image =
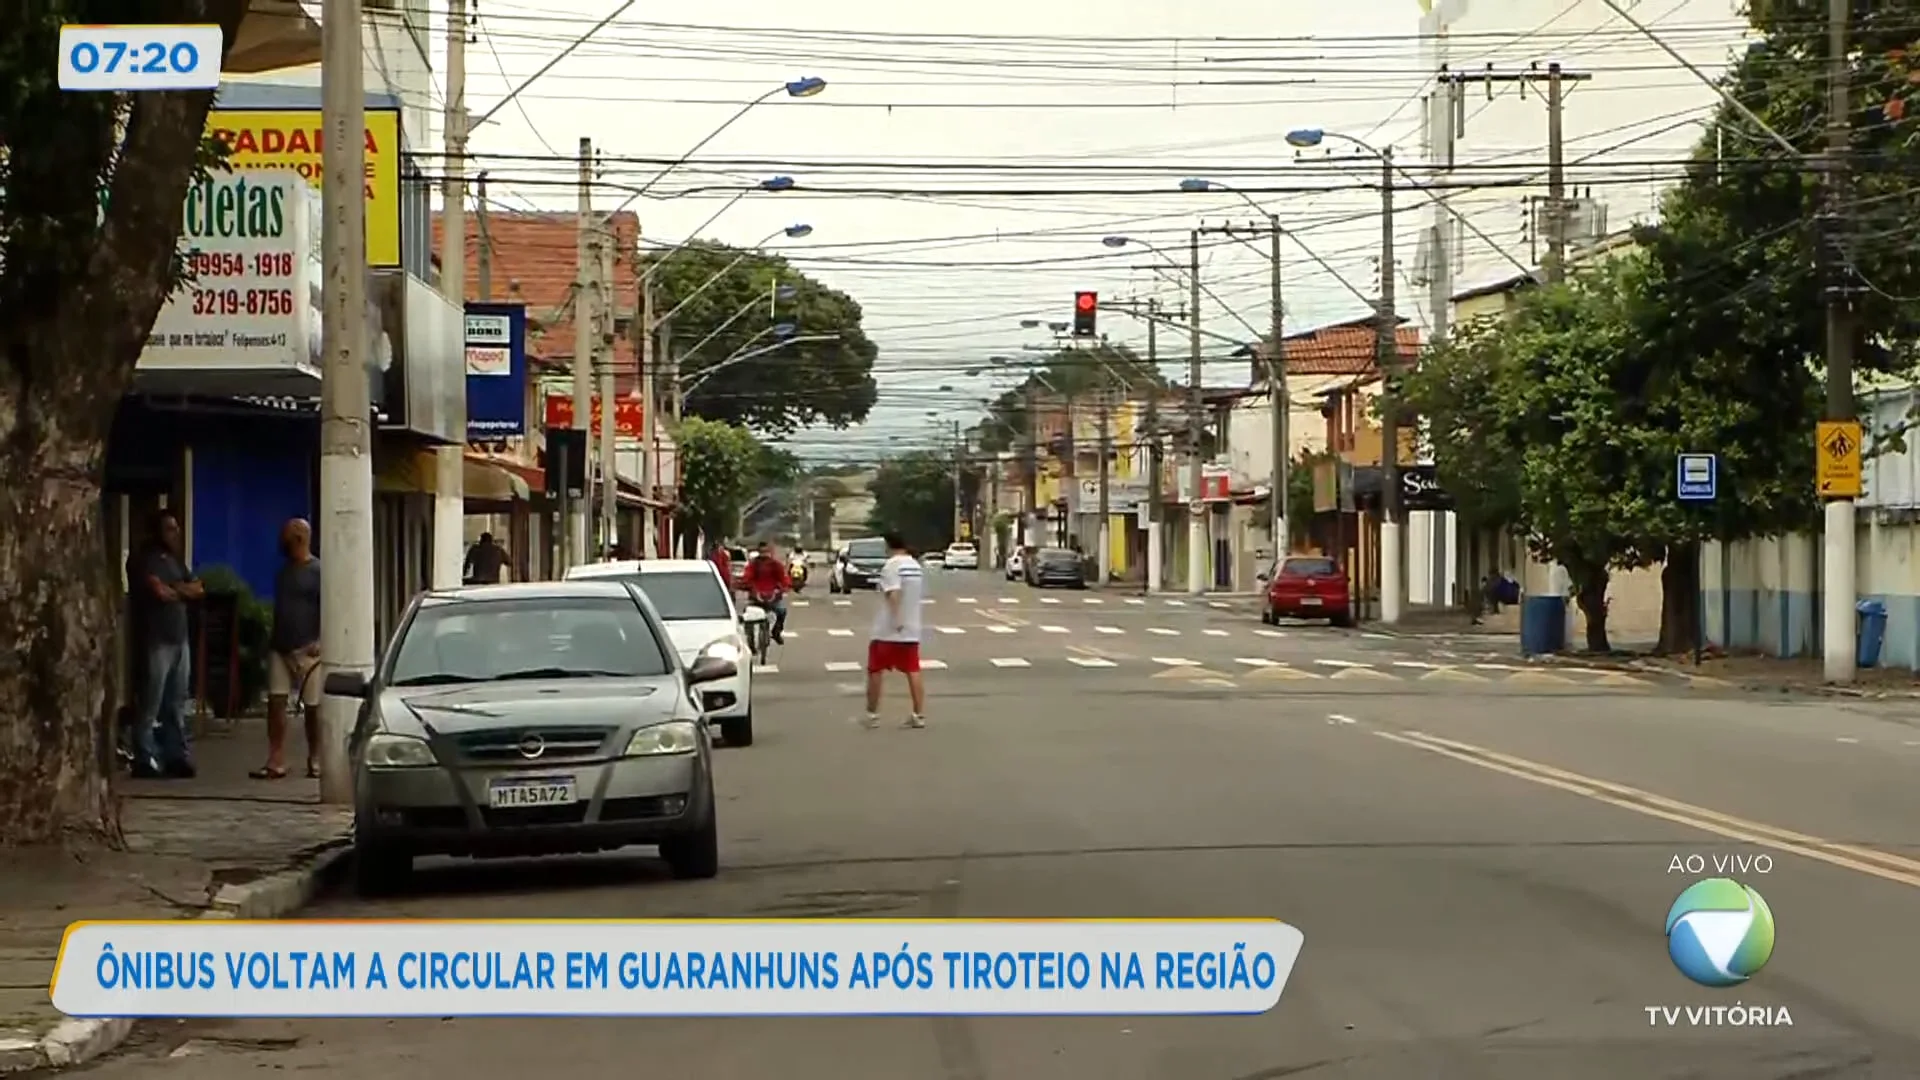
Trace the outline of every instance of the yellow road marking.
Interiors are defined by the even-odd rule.
[[[1374,734],[1384,739],[1573,794],[1642,815],[1680,824],[1722,837],[1793,854],[1920,889],[1920,861],[1856,845],[1844,844],[1730,815],[1613,782],[1601,780],[1463,742],[1417,732],[1392,732],[1376,730]]]

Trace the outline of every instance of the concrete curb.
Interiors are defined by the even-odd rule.
[[[320,851],[303,866],[273,874],[242,885],[224,885],[212,898],[210,907],[194,917],[201,919],[262,920],[280,918],[300,909],[345,872],[351,850],[343,844]],[[119,1047],[131,1034],[136,1022],[131,1019],[63,1019],[40,1038],[0,1038],[0,1075],[49,1068],[65,1068],[85,1064]]]

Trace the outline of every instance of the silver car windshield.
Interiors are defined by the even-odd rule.
[[[610,597],[588,598],[460,601],[425,605],[418,610],[398,644],[387,682],[394,687],[527,679],[658,677],[673,670],[636,604]]]
[[[703,571],[694,572],[664,572],[633,575],[625,579],[645,593],[662,619],[669,621],[686,620],[725,620],[733,617],[725,590],[714,573]]]

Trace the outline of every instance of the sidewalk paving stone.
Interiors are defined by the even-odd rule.
[[[48,997],[50,978],[65,928],[74,921],[194,918],[278,918],[303,907],[330,872],[343,865],[351,819],[349,809],[319,805],[317,782],[296,777],[270,782],[249,780],[246,774],[263,756],[264,728],[258,721],[243,721],[230,731],[202,736],[195,748],[200,777],[181,781],[118,781],[125,849],[74,851],[47,849],[0,852],[0,1073],[80,1064],[114,1048],[131,1033],[131,1020],[70,1020],[53,1009]]]

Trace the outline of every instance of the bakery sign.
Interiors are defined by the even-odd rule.
[[[184,278],[156,318],[138,364],[143,369],[238,370],[301,369],[317,372],[320,358],[318,200],[311,188],[296,176],[284,172],[215,173],[190,185],[184,205],[181,250]]]

